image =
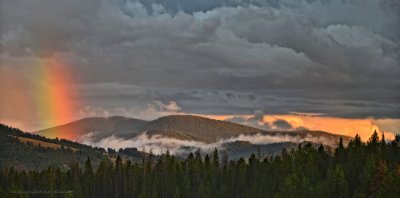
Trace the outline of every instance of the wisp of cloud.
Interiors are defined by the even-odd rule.
[[[280,134],[274,135],[257,133],[259,134],[248,135],[242,134],[238,136],[225,139],[221,139],[214,143],[208,143],[190,140],[185,140],[168,137],[158,134],[154,135],[150,135],[146,132],[144,132],[134,138],[128,139],[121,138],[114,135],[109,136],[98,141],[93,141],[94,132],[82,136],[79,140],[80,142],[86,144],[99,147],[116,149],[133,147],[157,154],[166,153],[168,150],[171,154],[178,155],[188,153],[199,149],[203,152],[209,152],[216,148],[221,150],[225,149],[224,145],[227,143],[241,141],[248,142],[252,144],[261,145],[283,142],[291,142],[296,143],[311,142],[317,144],[329,145],[334,147],[337,143],[337,139],[333,137],[313,136],[309,134],[304,137],[297,135]]]

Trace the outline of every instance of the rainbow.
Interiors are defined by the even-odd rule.
[[[76,92],[73,86],[73,80],[67,67],[62,58],[58,57],[57,58],[43,59],[39,62],[37,74],[36,90],[40,90],[35,95],[35,110],[38,116],[39,116],[40,128],[47,128],[68,123],[74,119],[76,111],[76,106],[72,98]],[[55,134],[40,134],[53,138],[55,137],[69,139],[73,139],[77,136],[71,131],[60,131]]]

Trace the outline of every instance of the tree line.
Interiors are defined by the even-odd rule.
[[[125,148],[117,150],[109,148],[106,150],[103,148],[86,145],[62,139],[52,139],[34,134],[26,133],[18,129],[0,123],[0,170],[7,168],[12,167],[16,170],[22,170],[26,171],[33,170],[38,170],[38,171],[46,169],[50,166],[55,167],[59,167],[64,171],[70,169],[74,163],[78,162],[80,166],[83,166],[88,156],[91,160],[92,167],[96,169],[102,160],[110,160],[115,159],[118,155],[125,159],[130,159],[131,161],[140,162],[143,154],[135,148]],[[35,145],[31,142],[22,142],[18,137],[28,138],[33,141],[37,140],[43,142],[43,144]],[[60,146],[59,149],[47,147],[45,143],[52,143]]]
[[[142,162],[133,163],[128,160],[118,157],[115,161],[103,160],[95,171],[89,157],[82,168],[77,162],[67,172],[53,166],[41,171],[18,171],[12,168],[3,169],[0,174],[0,197],[137,197],[172,198],[191,197],[195,198],[218,197],[224,198],[239,197],[374,197],[400,197],[400,135],[396,136],[395,140],[388,142],[375,132],[365,144],[358,135],[345,147],[341,139],[334,153],[328,151],[322,146],[316,147],[311,144],[300,144],[297,149],[283,150],[281,155],[271,156],[260,160],[254,153],[249,159],[229,160],[228,156],[221,156],[216,149],[209,155],[202,156],[201,152],[190,153],[186,159],[179,159],[168,153],[156,158],[152,154],[142,158]]]

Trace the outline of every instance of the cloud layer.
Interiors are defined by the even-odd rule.
[[[199,149],[204,152],[210,152],[215,148],[224,149],[224,144],[227,143],[239,141],[244,141],[253,144],[262,145],[283,142],[295,142],[293,143],[312,142],[318,144],[328,145],[333,147],[337,147],[337,139],[333,137],[331,138],[322,136],[318,137],[309,135],[305,137],[285,135],[267,135],[263,134],[247,135],[243,135],[226,139],[222,139],[215,143],[208,144],[203,142],[176,139],[162,136],[163,135],[156,135],[150,136],[146,133],[143,133],[132,139],[125,139],[117,137],[113,135],[102,139],[99,141],[94,141],[91,137],[95,135],[95,133],[90,133],[80,138],[79,142],[90,145],[99,147],[116,149],[133,147],[138,148],[138,150],[144,149],[148,152],[152,152],[158,154],[166,153],[168,151],[172,154],[185,154],[189,152],[193,152]]]
[[[18,114],[6,106],[19,106],[15,97],[32,97],[36,90],[32,85],[38,78],[34,75],[37,63],[44,59],[63,59],[75,81],[75,85],[79,91],[72,99],[83,105],[76,112],[84,111],[87,106],[113,113],[122,112],[137,117],[147,110],[150,103],[155,108],[201,114],[249,114],[258,109],[270,114],[286,114],[292,112],[318,113],[330,116],[357,118],[400,118],[400,79],[400,2],[395,0],[346,1],[322,0],[288,0],[278,1],[266,0],[246,1],[222,0],[218,1],[178,0],[165,1],[93,0],[82,1],[42,0],[27,1],[21,0],[2,0],[0,4],[0,74],[16,76],[21,85],[17,87],[15,81],[1,79],[1,93],[11,97],[2,97],[0,119],[34,123],[40,117],[41,111]],[[286,123],[274,123],[289,128]]]

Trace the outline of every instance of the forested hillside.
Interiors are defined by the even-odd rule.
[[[191,140],[206,143],[214,143],[222,139],[227,139],[241,135],[253,135],[258,134],[275,136],[278,135],[297,137],[301,139],[307,137],[319,138],[321,137],[327,140],[325,143],[332,141],[337,142],[341,136],[346,144],[351,137],[341,135],[333,134],[321,131],[304,130],[286,131],[268,131],[253,127],[231,122],[211,119],[205,117],[190,115],[169,115],[151,121],[147,121],[131,118],[121,117],[117,116],[104,118],[86,118],[63,125],[53,127],[35,132],[37,134],[48,137],[71,138],[70,136],[79,141],[83,135],[92,142],[98,142],[107,137],[113,136],[125,139],[130,139],[142,134],[145,132],[150,135],[160,135],[166,137],[184,140]]]
[[[41,170],[46,169],[50,166],[59,168],[62,170],[67,170],[76,163],[82,166],[87,158],[90,157],[95,168],[104,160],[113,160],[119,153],[124,159],[128,158],[132,160],[141,158],[141,153],[133,148],[128,148],[117,151],[110,149],[106,150],[102,148],[93,147],[62,139],[51,139],[37,135],[23,132],[21,130],[0,124],[0,168],[7,168],[12,167],[17,170]]]
[[[225,121],[215,120],[198,116],[188,115],[172,115],[170,116],[165,116],[150,122],[148,125],[146,130],[153,134],[162,134],[173,137],[186,136],[187,139],[199,141],[209,143],[218,141],[218,139],[228,138],[240,135],[241,134],[252,134],[264,132],[263,130],[252,127],[247,126],[229,122]]]
[[[125,161],[118,157],[114,164],[104,160],[95,171],[89,158],[82,169],[77,163],[67,171],[51,167],[43,171],[20,172],[10,168],[1,170],[0,197],[15,197],[31,191],[38,192],[33,196],[42,197],[44,192],[51,194],[58,192],[57,196],[84,197],[173,197],[177,198],[182,197],[227,197],[345,197],[400,197],[400,135],[394,141],[388,142],[374,133],[367,143],[363,143],[357,135],[345,148],[341,140],[334,153],[327,152],[323,146],[316,148],[309,144],[288,151],[284,149],[281,155],[259,159],[255,153],[247,161],[242,158],[236,161],[231,161],[227,155],[221,155],[215,150],[211,156],[201,156],[200,152],[192,153],[184,160],[179,160],[167,153],[157,160],[150,156],[143,158],[143,162],[137,163]]]

